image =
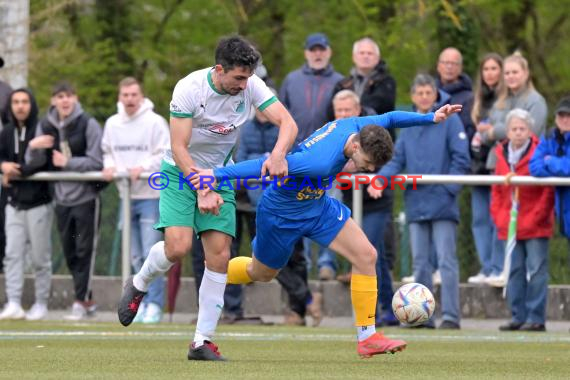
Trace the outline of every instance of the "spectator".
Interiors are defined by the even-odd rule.
[[[375,114],[381,114],[395,110],[396,92],[396,83],[394,78],[390,75],[387,64],[382,58],[379,46],[373,39],[366,37],[356,41],[353,45],[352,58],[354,65],[349,74],[334,87],[333,95],[344,89],[352,90],[358,95],[361,105],[372,109]],[[394,257],[393,247],[395,238],[393,220],[393,203],[390,198],[385,201],[389,211],[388,224],[385,229],[384,248],[385,259],[392,265]],[[332,101],[329,107],[329,120],[335,119]],[[350,272],[348,276],[344,275],[338,276],[339,281],[350,281]],[[395,130],[390,128],[389,132],[394,142],[396,138]],[[352,192],[344,192],[344,196],[352,196]]]
[[[443,321],[439,327],[443,329],[460,329],[459,290],[459,272],[456,251],[456,235],[459,219],[458,196],[462,186],[453,184],[443,185],[418,185],[416,190],[408,186],[404,195],[406,219],[410,225],[410,238],[415,280],[432,290],[432,279],[433,265],[430,259],[430,246],[434,245],[441,275],[441,300]],[[465,174],[469,169],[469,156],[464,129],[458,116],[454,114],[439,126],[428,128],[410,128],[402,130],[396,144],[394,157],[380,170],[380,174],[388,178],[402,172],[405,168],[409,173],[420,174]],[[438,92],[435,81],[430,75],[420,74],[414,80],[411,92],[412,101],[417,112],[427,113],[448,103],[451,97],[441,90]],[[382,191],[369,187],[369,194],[373,197],[382,196]],[[434,323],[431,319],[424,327],[435,328]],[[375,184],[380,187],[380,183]]]
[[[306,63],[299,69],[292,72],[287,75],[281,87],[279,95],[280,99],[287,108],[298,125],[298,132],[295,144],[299,143],[328,121],[327,111],[332,98],[334,86],[342,79],[342,75],[336,72],[330,62],[332,51],[327,36],[321,33],[317,33],[307,36],[305,43],[304,52]],[[321,248],[319,255],[319,277],[324,280],[333,279],[335,275],[335,256],[332,251]],[[310,241],[305,239],[306,252],[309,268],[311,263]]]
[[[367,37],[356,41],[353,46],[353,50],[352,57],[354,66],[351,70],[349,75],[336,84],[333,94],[345,89],[354,91],[358,96],[363,107],[371,107],[377,114],[381,114],[395,110],[396,92],[396,83],[394,79],[390,74],[386,63],[381,57],[381,53],[379,47],[373,39]],[[333,120],[335,116],[332,102],[330,103],[329,120]]]
[[[16,319],[39,320],[45,318],[48,311],[47,307],[51,284],[52,264],[51,230],[54,212],[48,185],[46,182],[11,182],[12,179],[33,174],[46,168],[45,167],[28,165],[25,161],[25,154],[29,142],[35,135],[38,128],[38,108],[33,94],[27,89],[17,89],[9,97],[9,121],[0,134],[0,157],[3,185],[8,197],[8,204],[6,208],[6,228],[7,234],[6,257],[4,258],[6,287],[8,303],[0,315],[0,319]],[[24,259],[29,252],[35,274],[35,303],[26,314],[22,308],[21,302],[24,280]]]
[[[531,115],[535,122],[532,127],[532,132],[537,136],[541,136],[545,131],[547,112],[547,105],[542,95],[536,91],[530,77],[530,73],[527,60],[518,53],[516,53],[504,59],[504,68],[503,72],[505,85],[498,97],[491,110],[489,116],[489,122],[490,126],[481,134],[482,142],[495,145],[506,137],[506,128],[505,119],[509,111],[518,108],[528,111]],[[491,170],[495,170],[496,155],[493,149],[489,154],[487,161],[487,168]]]
[[[475,127],[471,117],[471,112],[473,101],[472,85],[471,80],[467,74],[463,73],[462,56],[459,50],[453,47],[447,47],[440,54],[437,66],[437,71],[438,75],[436,79],[437,87],[450,95],[450,104],[460,104],[464,107],[459,115],[470,142],[475,132]]]
[[[363,213],[362,228],[368,239],[378,252],[376,264],[378,299],[376,315],[376,325],[400,325],[392,311],[392,303],[393,293],[391,274],[385,254],[384,233],[390,218],[391,205],[393,201],[393,194],[391,190],[385,191],[383,197],[379,199],[371,198],[367,191],[369,185],[364,185],[363,194]],[[333,106],[336,120],[350,117],[369,116],[376,114],[372,109],[361,106],[359,96],[351,90],[342,90],[333,97]],[[352,189],[343,191],[345,202],[352,209]],[[349,160],[343,171],[350,172],[357,172],[353,161]]]
[[[503,74],[505,85],[500,93],[489,114],[489,124],[481,134],[481,138],[482,144],[493,146],[498,145],[500,141],[506,138],[506,126],[505,122],[506,116],[512,109],[518,108],[529,111],[535,122],[532,126],[532,131],[536,136],[540,136],[545,130],[547,111],[547,106],[543,97],[535,90],[530,77],[530,73],[527,60],[518,53],[516,53],[504,59]],[[487,278],[486,283],[498,287],[502,287],[507,286],[502,275],[492,275]],[[487,169],[494,171],[496,160],[496,150],[492,149],[489,153],[486,164]],[[494,251],[499,252],[498,246]]]
[[[75,300],[71,309],[71,314],[63,317],[68,320],[79,320],[94,313],[96,306],[92,298],[91,284],[98,241],[100,216],[100,200],[98,194],[98,188],[94,183],[61,181],[55,183],[56,218],[62,246],[67,265],[73,277]],[[101,145],[102,130],[98,122],[83,110],[73,87],[69,83],[61,82],[53,88],[51,101],[52,105],[49,109],[46,117],[40,122],[42,135],[34,138],[29,144],[30,160],[41,162],[45,159],[45,148],[51,158],[51,165],[57,170],[80,172],[97,171],[103,168]]]
[[[566,177],[570,177],[570,96],[566,96],[560,100],[556,107],[555,114],[555,128],[545,136],[542,137],[530,162],[530,171],[531,175],[539,177],[547,177],[551,176]],[[562,186],[556,186],[555,191],[557,220],[559,221],[560,231],[567,238],[570,246],[570,187]]]
[[[110,117],[105,124],[102,141],[102,148],[104,165],[103,176],[105,180],[111,181],[116,173],[129,173],[131,181],[131,264],[135,273],[139,271],[151,247],[162,239],[162,234],[152,227],[159,217],[158,203],[159,192],[151,188],[145,180],[138,180],[141,172],[155,172],[159,170],[163,153],[169,146],[169,128],[165,119],[153,111],[154,106],[151,100],[145,97],[142,87],[135,78],[127,77],[119,82],[118,113]],[[159,276],[152,282],[134,321],[146,323],[157,323],[161,321],[164,304],[164,276]]]
[[[495,53],[489,53],[484,56],[480,63],[478,79],[475,87],[474,104],[471,114],[471,118],[476,128],[476,134],[472,137],[470,146],[471,154],[471,174],[490,174],[486,166],[486,162],[491,146],[481,143],[481,134],[490,128],[488,121],[489,113],[493,105],[504,86],[502,70],[503,66],[503,60],[501,56]],[[490,214],[490,200],[491,188],[487,186],[473,186],[471,190],[472,232],[481,267],[478,274],[468,278],[468,283],[475,284],[484,284],[490,276],[497,276],[503,271],[504,251],[502,244],[497,244],[497,235]]]
[[[516,241],[512,254],[507,286],[507,296],[512,315],[511,321],[498,329],[502,331],[520,330],[525,331],[545,331],[545,325],[548,284],[548,244],[553,232],[553,221],[554,190],[548,186],[522,186],[518,188],[502,185],[492,185],[491,213],[498,230],[498,239],[507,240],[511,222],[511,211],[513,196],[518,198],[518,215],[516,223]],[[496,175],[508,175],[508,180],[513,175],[530,176],[529,163],[538,145],[538,138],[531,132],[534,121],[529,112],[521,109],[514,109],[508,113],[506,118],[507,140],[496,146],[497,163],[495,171]]]
[[[2,190],[0,186],[0,274],[2,271],[2,265],[4,256],[5,246],[6,241],[5,238],[4,219],[5,221],[5,208],[7,201],[7,192]],[[10,86],[5,82],[0,80],[0,130],[1,132],[4,122],[4,118],[8,116],[6,104],[7,104],[8,98],[12,90]],[[4,60],[0,56],[0,68],[2,68],[4,64]]]
[[[308,280],[307,262],[303,251],[303,241],[301,240],[295,245],[293,254],[285,266],[279,273],[276,278],[287,293],[289,298],[289,310],[285,317],[285,325],[306,325],[305,315],[309,314],[313,320],[313,326],[317,327],[322,319],[321,305],[323,295],[319,292],[313,292],[309,289]],[[244,125],[240,134],[240,142],[236,156],[236,162],[253,159],[268,155],[275,145],[279,131],[261,112],[256,112],[256,117]],[[249,201],[255,210],[263,191],[259,188],[247,190]],[[251,236],[255,236],[255,223],[252,223],[249,231]]]
[[[282,84],[279,94],[280,99],[287,108],[296,122],[299,130],[295,144],[299,143],[327,122],[327,109],[332,98],[332,94],[335,84],[342,79],[342,75],[335,71],[330,61],[332,51],[327,36],[321,33],[316,33],[308,36],[305,42],[304,52],[306,63],[300,68],[288,74]]]
[[[9,84],[1,80],[0,81],[0,132],[2,129],[2,125],[9,123],[9,114],[8,110],[9,108],[9,104],[8,100],[11,93],[12,89]],[[4,61],[0,56],[0,68],[4,67]]]

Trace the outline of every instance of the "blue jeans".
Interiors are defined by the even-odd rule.
[[[475,244],[481,265],[481,273],[487,276],[492,275],[497,275],[502,272],[504,264],[504,245],[498,240],[496,227],[495,227],[490,214],[490,204],[491,190],[489,186],[476,186],[472,188],[471,202],[472,212],[472,231]]]
[[[376,264],[378,299],[376,315],[376,323],[382,322],[382,318],[388,318],[393,317],[391,307],[393,295],[392,280],[387,260],[385,256],[384,239],[384,233],[390,217],[390,210],[378,211],[364,213],[362,224],[362,228],[368,239],[376,249],[378,257]]]
[[[548,287],[548,249],[549,241],[546,237],[526,240],[517,240],[511,259],[511,266],[507,288],[507,295],[512,314],[512,318],[513,322],[522,323],[532,323],[545,324]]]
[[[472,188],[471,197],[472,219],[472,231],[475,245],[481,266],[480,272],[487,276],[491,275],[492,270],[491,265],[491,261],[493,249],[494,226],[490,214],[490,194],[491,190],[489,186],[476,186]]]
[[[163,239],[161,232],[154,229],[153,226],[158,220],[159,216],[159,203],[158,199],[131,199],[131,264],[135,273],[139,272],[152,246],[157,242]],[[149,286],[148,293],[144,298],[143,303],[155,303],[162,309],[164,305],[164,295],[165,283],[164,276],[159,276]],[[119,220],[122,221],[122,212]],[[123,225],[120,221],[120,229]]]
[[[457,223],[449,220],[434,220],[432,221],[410,223],[410,239],[413,258],[413,265],[415,281],[424,285],[433,292],[432,276],[433,270],[433,265],[430,259],[430,247],[434,244],[442,280],[441,289],[442,320],[450,321],[459,324],[460,320],[459,297],[459,271],[456,253],[456,243]]]

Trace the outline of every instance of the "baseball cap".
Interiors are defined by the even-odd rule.
[[[310,35],[306,38],[305,45],[305,49],[308,50],[316,46],[321,46],[325,48],[329,47],[329,41],[326,35],[322,33],[315,33]]]
[[[561,113],[570,113],[570,96],[566,96],[560,100],[556,107],[556,114]]]

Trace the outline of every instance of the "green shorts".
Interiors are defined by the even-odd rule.
[[[180,169],[163,161],[161,167],[161,172],[165,174],[168,178],[161,178],[161,183],[164,188],[160,190],[160,194],[159,211],[160,211],[159,222],[154,225],[154,228],[163,232],[166,227],[178,226],[191,227],[199,235],[203,232],[209,230],[214,230],[222,232],[235,238],[236,222],[236,210],[235,191],[227,189],[215,190],[221,196],[224,202],[220,208],[220,214],[216,216],[210,213],[205,214],[201,214],[198,208],[196,191],[191,189],[187,182],[182,181],[184,186],[180,187]]]

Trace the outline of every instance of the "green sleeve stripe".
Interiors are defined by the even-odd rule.
[[[188,113],[172,112],[171,110],[170,115],[170,116],[178,118],[191,118],[193,117],[193,113]]]
[[[274,96],[272,97],[263,103],[258,107],[259,111],[263,111],[270,105],[278,101],[277,97]]]

